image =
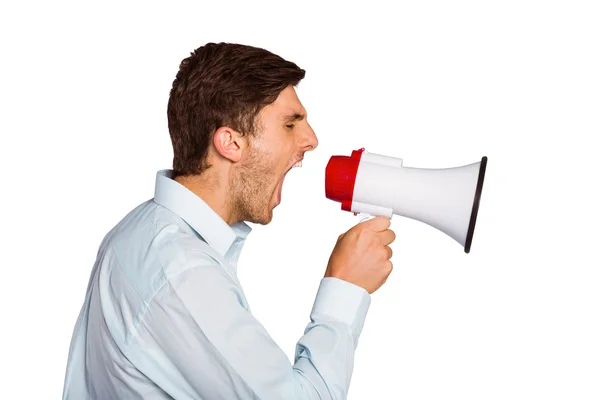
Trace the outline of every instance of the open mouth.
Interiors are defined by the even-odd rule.
[[[278,193],[278,202],[282,201],[281,200],[282,189],[285,178],[285,177],[290,170],[294,168],[297,168],[302,167],[302,159],[301,159],[295,163],[290,167],[288,169],[284,174],[279,184]]]
[[[286,174],[293,168],[302,167],[302,162],[303,160],[301,159],[298,161],[289,168],[288,169],[286,172]]]

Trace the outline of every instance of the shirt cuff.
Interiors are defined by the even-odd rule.
[[[370,304],[371,300],[371,296],[364,288],[341,279],[333,277],[326,277],[321,280],[311,314],[312,320],[320,320],[340,322],[349,326],[353,332],[355,347],[361,333]]]

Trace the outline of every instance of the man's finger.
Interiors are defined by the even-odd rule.
[[[390,244],[395,240],[396,236],[395,232],[389,229],[386,230],[382,232],[379,232],[376,234],[379,239],[383,245],[387,245],[386,246]]]
[[[390,246],[385,246],[385,247],[388,252],[388,258],[387,258],[388,260],[392,258],[393,254],[393,252]]]

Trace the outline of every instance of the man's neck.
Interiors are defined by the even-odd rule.
[[[228,197],[229,189],[229,184],[227,180],[215,176],[206,172],[199,176],[176,177],[175,180],[184,186],[203,200],[210,207],[229,225],[235,223],[230,200]]]

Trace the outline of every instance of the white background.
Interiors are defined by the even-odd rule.
[[[0,6],[1,243],[1,398],[60,398],[70,338],[100,240],[131,208],[152,197],[156,170],[171,167],[172,151],[166,124],[167,95],[181,59],[208,41],[231,41],[263,47],[297,63],[308,72],[298,91],[320,140],[320,148],[306,156],[303,168],[292,170],[284,185],[283,199],[270,226],[255,226],[240,260],[239,275],[253,311],[292,360],[295,345],[307,323],[318,284],[337,236],[358,221],[324,196],[324,170],[329,157],[365,147],[368,151],[404,159],[405,166],[437,168],[468,164],[488,155],[489,161],[471,253],[466,255],[459,244],[430,226],[402,217],[394,217],[394,272],[374,297],[358,347],[349,399],[600,399],[600,327],[599,190],[598,139],[600,128],[600,15],[596,1],[462,1],[384,3],[285,2],[233,4],[226,2],[13,2]]]

